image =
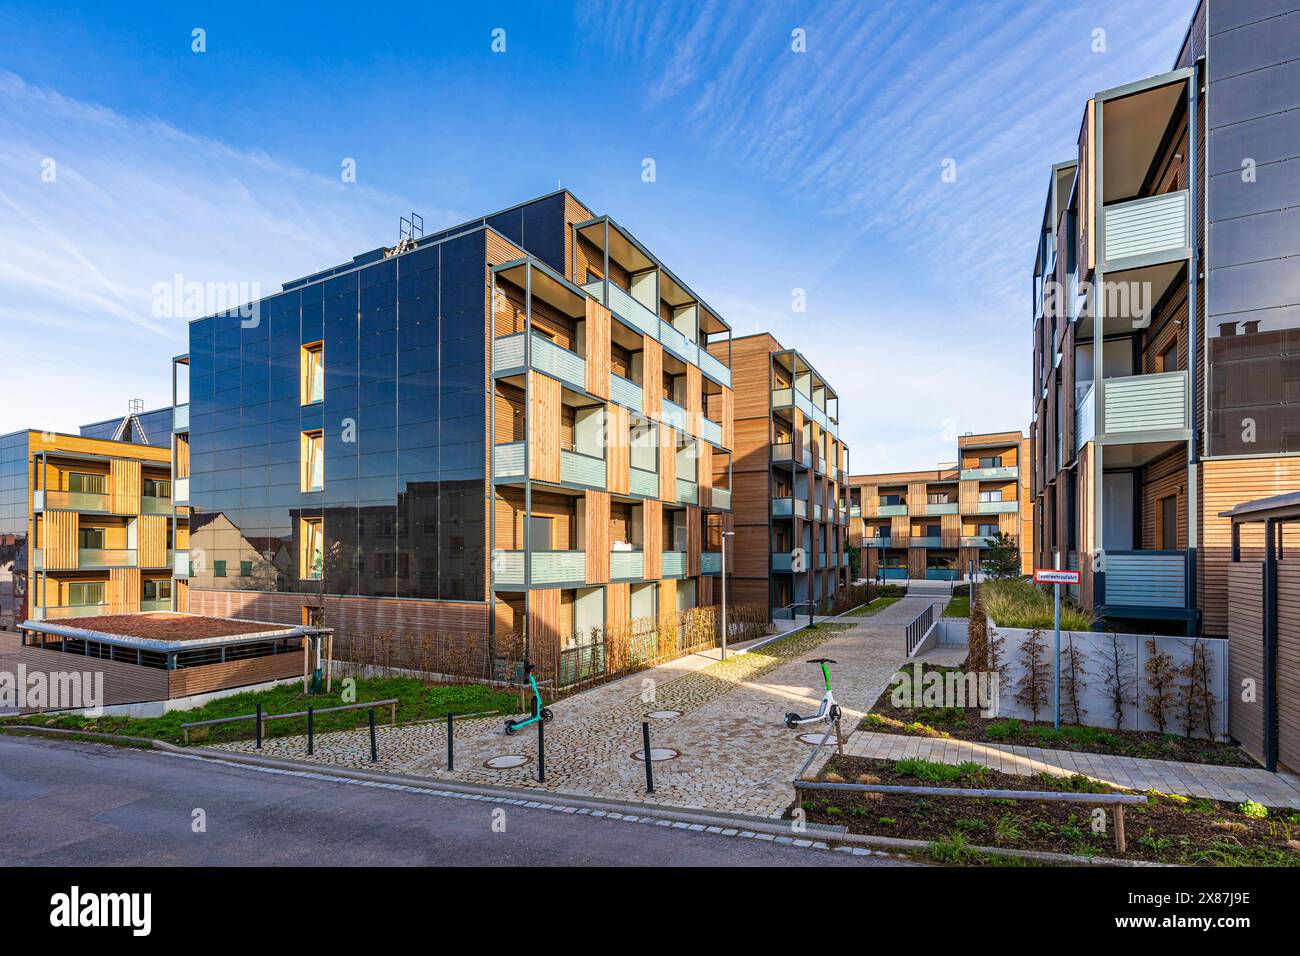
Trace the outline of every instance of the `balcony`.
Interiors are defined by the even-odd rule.
[[[861,507],[857,505],[853,505],[848,509],[849,517],[858,518],[862,516],[862,511]]]
[[[188,504],[190,497],[190,477],[178,478],[173,479],[173,503],[176,505],[184,505]]]
[[[517,442],[500,444],[493,446],[493,479],[522,479],[525,474],[525,444],[522,440]]]
[[[701,417],[701,433],[699,437],[718,446],[722,446],[722,430],[721,425],[705,417]]]
[[[1009,500],[1005,501],[978,501],[976,507],[976,513],[981,514],[992,514],[1017,513],[1019,509],[1019,502],[1015,500]]]
[[[137,551],[132,549],[78,549],[78,568],[82,569],[99,568],[134,567],[137,563]]]
[[[909,540],[909,546],[916,548],[939,548],[943,546],[941,536],[912,536]]]
[[[794,390],[788,386],[784,388],[773,388],[771,392],[771,403],[774,408],[786,408],[791,407],[794,403]]]
[[[701,552],[700,561],[700,566],[701,574],[716,575],[720,575],[722,570],[722,556],[720,552],[706,552]]]
[[[546,338],[534,332],[532,336],[532,368],[555,378],[574,389],[586,392],[586,362],[582,356],[563,348]],[[494,339],[494,354],[493,369],[496,374],[515,371],[523,367],[525,340],[523,332]]]
[[[54,510],[67,510],[97,513],[111,513],[110,495],[105,494],[91,494],[56,490],[44,491],[34,491],[33,507],[35,511]]]
[[[631,467],[629,471],[629,490],[631,494],[637,495],[648,498],[659,498],[659,484],[657,472]]]
[[[816,569],[824,569],[828,567],[828,552],[822,551],[818,553]]]
[[[669,323],[659,320],[659,340],[665,350],[687,363],[699,366],[700,348]]]
[[[665,398],[662,402],[661,420],[664,424],[675,428],[682,432],[688,432],[686,409]]]
[[[170,515],[173,511],[171,498],[151,497],[147,496],[141,498],[141,509],[140,513],[144,515]]]
[[[711,507],[721,510],[731,510],[731,503],[732,501],[730,489],[714,487],[711,492]]]
[[[800,459],[802,466],[806,469],[810,469],[812,466],[811,452],[806,448],[802,453]]]
[[[1190,244],[1189,221],[1189,196],[1186,189],[1107,205],[1103,209],[1104,260],[1107,271],[1113,271],[1117,260],[1135,259],[1148,264],[1185,257]]]
[[[575,451],[561,450],[561,483],[601,489],[606,488],[606,463],[604,458],[598,457]]]
[[[813,520],[818,521],[822,521],[822,506],[819,504],[813,504]]]
[[[141,613],[145,613],[165,611],[171,611],[171,598],[164,598],[163,599],[147,600],[141,600],[139,609]]]
[[[867,548],[882,549],[887,549],[894,546],[892,537],[871,536],[863,537],[863,546]]]
[[[771,506],[771,512],[773,517],[789,517],[793,516],[793,509],[794,499],[790,497],[778,497],[772,499]]]
[[[109,605],[105,603],[86,605],[59,605],[33,609],[33,620],[52,620],[87,617],[109,614]]]
[[[683,578],[686,573],[686,551],[662,551],[661,556],[661,578]]]
[[[959,504],[956,502],[947,502],[945,503],[927,503],[923,514],[930,515],[959,514]]]
[[[612,372],[610,372],[610,396],[613,401],[640,413],[643,407],[643,391],[641,386]]]
[[[716,382],[727,387],[731,387],[732,376],[731,370],[720,361],[709,353],[706,348],[701,347],[699,351],[699,365],[703,373],[707,375]]]
[[[904,516],[908,513],[906,504],[898,504],[896,505],[880,505],[877,510],[880,517]]]
[[[791,572],[793,569],[793,554],[790,552],[775,552],[771,554],[771,566],[773,571],[778,572]]]
[[[1018,468],[1014,466],[1000,466],[987,468],[962,469],[960,473],[961,480],[1012,480],[1018,478],[1019,474]]]
[[[615,550],[610,552],[610,576],[612,580],[640,580],[644,578],[644,552],[637,550]]]
[[[848,567],[850,563],[849,553],[843,551],[840,555],[840,567]]]
[[[963,536],[961,539],[961,547],[970,548],[985,548],[989,547],[993,540],[992,536]]]
[[[1181,610],[1187,608],[1187,553],[1183,551],[1107,551],[1105,555],[1104,592],[1104,605],[1113,613],[1115,609],[1124,607]]]
[[[173,575],[178,578],[189,578],[191,575],[191,570],[188,550],[178,550],[173,552]]]
[[[676,480],[676,486],[677,502],[683,504],[698,504],[698,483],[680,478]]]
[[[586,579],[586,554],[582,551],[535,551],[530,554],[531,585],[583,585]],[[494,585],[499,587],[521,586],[525,584],[525,551],[496,550],[493,555],[492,575]]]
[[[771,458],[774,463],[792,462],[794,459],[794,452],[793,445],[788,442],[774,443],[771,447]]]
[[[1147,433],[1165,433],[1173,438],[1180,438],[1188,430],[1190,420],[1187,373],[1182,371],[1103,379],[1101,396],[1103,429],[1106,437]]]
[[[1076,398],[1075,423],[1075,452],[1081,450],[1087,442],[1093,440],[1095,432],[1095,389],[1092,383],[1088,383],[1081,396]]]
[[[188,403],[173,407],[173,433],[189,432],[189,419],[190,407]]]
[[[157,564],[148,563],[148,559],[143,559],[140,563],[140,568],[171,568],[174,564],[174,552],[169,549],[165,553],[161,562]]]

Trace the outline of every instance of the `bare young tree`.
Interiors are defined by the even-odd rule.
[[[1174,664],[1171,655],[1158,649],[1154,639],[1150,637],[1146,642],[1148,657],[1145,666],[1145,678],[1150,691],[1145,700],[1145,710],[1162,735],[1168,731],[1167,711],[1174,702],[1175,684],[1178,674],[1178,669]]]
[[[1179,719],[1185,736],[1191,737],[1197,730],[1204,730],[1207,737],[1213,738],[1213,716],[1218,702],[1210,686],[1210,659],[1207,644],[1202,638],[1193,638],[1189,660],[1178,670],[1183,682],[1178,685],[1176,694]]]
[[[1102,645],[1101,674],[1106,697],[1110,705],[1114,729],[1122,729],[1124,710],[1135,703],[1136,668],[1133,654],[1127,650],[1117,634],[1112,631],[1109,636],[1110,640]]]
[[[1022,673],[1017,683],[1016,699],[1018,703],[1030,709],[1034,720],[1038,721],[1039,711],[1046,706],[1051,678],[1051,669],[1047,661],[1047,648],[1041,629],[1035,627],[1020,645],[1020,662]]]
[[[968,653],[966,667],[968,671],[982,671],[989,665],[989,644],[987,618],[982,599],[982,590],[971,584],[972,598],[968,623]]]
[[[1087,710],[1081,703],[1082,692],[1088,687],[1087,677],[1089,672],[1086,666],[1088,659],[1081,646],[1076,646],[1073,641],[1073,633],[1067,633],[1067,645],[1062,649],[1060,662],[1061,684],[1060,692],[1061,696],[1062,719],[1073,724],[1081,724]]]

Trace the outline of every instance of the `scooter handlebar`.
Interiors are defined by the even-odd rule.
[[[821,664],[835,664],[838,662],[832,659],[824,658],[819,658],[806,661],[806,663]]]

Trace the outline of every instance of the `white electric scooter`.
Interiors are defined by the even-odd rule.
[[[822,670],[825,686],[825,693],[815,714],[805,717],[789,711],[785,716],[784,722],[788,728],[793,729],[819,722],[823,723],[828,727],[834,726],[841,716],[841,709],[834,699],[827,665],[838,663],[832,659],[820,658],[807,661],[807,663],[819,664]]]

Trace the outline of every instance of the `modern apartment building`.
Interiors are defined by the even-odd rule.
[[[178,536],[172,520],[172,468],[167,448],[29,430],[0,437],[0,628],[12,630],[27,620],[47,621],[104,614],[173,609],[172,555]]]
[[[1049,565],[1055,556],[1084,573],[1078,600],[1093,609],[1104,626],[1222,635],[1227,632],[1226,573],[1231,554],[1231,523],[1220,514],[1242,502],[1300,489],[1300,218],[1300,4],[1292,0],[1201,0],[1171,71],[1096,93],[1082,104],[1079,138],[1068,159],[1052,167],[1034,262],[1033,445],[1036,561]],[[1246,537],[1247,552],[1263,542]]]
[[[190,350],[174,367],[188,373],[188,390],[178,387],[178,482],[185,477],[193,530],[186,571],[190,611],[379,634],[432,634],[465,638],[524,633],[543,673],[553,672],[559,650],[589,641],[592,629],[718,602],[721,536],[731,505],[732,386],[727,322],[625,228],[561,191],[428,236],[407,235],[399,245],[284,285],[244,314],[213,315],[190,324]]]
[[[716,357],[724,359],[728,347],[735,394],[735,427],[733,480],[734,562],[730,582],[735,601],[769,607],[774,617],[789,617],[808,612],[808,601],[821,605],[848,583],[848,523],[845,497],[849,450],[839,437],[839,397],[801,352],[786,348],[770,334],[759,333],[710,346]]]
[[[860,547],[862,574],[869,578],[951,580],[963,579],[971,569],[980,570],[990,538],[1000,532],[1010,535],[1020,546],[1022,572],[1031,572],[1032,501],[1029,494],[1029,440],[1019,431],[959,436],[957,460],[928,471],[899,472],[854,476],[849,479],[850,534],[855,547]]]

